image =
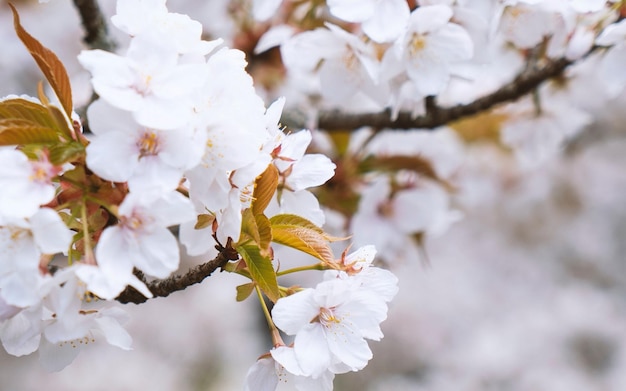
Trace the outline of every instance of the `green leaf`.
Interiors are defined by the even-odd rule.
[[[195,223],[194,229],[198,230],[206,228],[212,225],[215,220],[215,215],[211,214],[200,214],[199,216],[198,214],[196,225]]]
[[[2,119],[0,122],[0,145],[6,146],[11,145],[36,144],[47,144],[59,142],[59,137],[56,131],[50,128],[44,127],[32,121],[20,119]]]
[[[274,302],[275,302],[279,299],[280,295],[275,271],[269,257],[262,255],[259,247],[251,244],[235,246],[237,251],[245,261],[251,276],[254,281],[268,298]]]
[[[242,214],[241,237],[239,243],[243,243],[251,240],[259,245],[260,238],[257,224],[252,212],[251,209],[245,209]]]
[[[306,219],[296,215],[283,214],[274,216],[269,220],[271,224],[272,241],[287,246],[300,250],[326,263],[332,263],[335,259],[329,245],[329,240],[339,240],[339,238],[333,238],[327,235],[322,229]]]
[[[72,161],[77,160],[80,156],[85,154],[85,147],[81,143],[77,142],[71,142],[67,143],[59,143],[50,147],[49,149],[50,153],[50,160],[53,164],[58,165],[68,162]]]
[[[259,238],[258,244],[260,248],[263,255],[271,255],[270,247],[272,239],[272,230],[270,221],[264,214],[259,214],[254,216],[258,230]]]
[[[236,297],[236,301],[240,302],[244,300],[250,296],[254,289],[255,284],[251,282],[252,283],[248,283],[240,285],[236,287],[237,294]]]
[[[269,164],[267,168],[256,180],[253,195],[252,210],[255,215],[262,214],[271,200],[277,188],[279,175],[277,169],[273,164]]]
[[[19,16],[17,11],[13,5],[9,3],[13,13],[15,30],[18,36],[32,56],[50,84],[69,119],[73,109],[71,87],[68,75],[62,63],[54,53],[45,47],[36,39],[32,36],[21,26]]]

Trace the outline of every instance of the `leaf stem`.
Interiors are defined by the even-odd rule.
[[[319,262],[321,263],[316,264],[297,267],[281,271],[276,272],[277,277],[285,275],[302,271],[317,270],[326,270],[330,269],[327,264],[323,263]]]
[[[263,297],[262,293],[258,285],[255,285],[255,289],[258,297],[265,317],[272,336],[272,341],[274,346],[280,346],[285,345],[280,335],[279,331],[273,322],[270,312]]]

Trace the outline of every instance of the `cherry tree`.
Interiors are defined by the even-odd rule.
[[[7,352],[18,357],[38,351],[42,366],[55,372],[71,364],[80,350],[98,339],[122,349],[131,349],[132,337],[124,328],[126,303],[142,304],[204,282],[217,270],[239,275],[249,281],[233,289],[233,300],[242,301],[257,295],[268,326],[271,343],[245,376],[245,390],[274,390],[288,384],[296,390],[332,390],[335,375],[362,370],[373,357],[368,340],[382,340],[381,325],[399,288],[393,262],[427,260],[426,240],[443,233],[464,215],[453,203],[464,149],[463,127],[498,122],[499,143],[511,150],[522,167],[535,167],[553,158],[592,121],[591,107],[615,98],[625,85],[621,70],[626,32],[621,16],[626,10],[622,1],[582,1],[394,0],[350,1],[234,0],[230,11],[235,27],[224,38],[203,31],[203,25],[191,16],[170,12],[164,0],[119,0],[111,21],[105,20],[96,1],[74,0],[86,33],[78,62],[90,73],[91,101],[75,104],[70,79],[62,62],[21,24],[18,8],[10,4],[16,36],[32,56],[50,87],[39,84],[37,97],[13,94],[0,99],[0,230],[0,339]],[[296,279],[304,271],[323,271],[316,286],[285,285],[285,275]],[[181,245],[185,254],[201,256],[207,261],[180,272]],[[584,97],[575,91],[591,77],[603,93]],[[114,27],[126,42],[119,50],[108,31]],[[300,252],[295,267],[283,266],[294,250]]]

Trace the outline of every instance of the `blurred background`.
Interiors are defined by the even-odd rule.
[[[382,327],[385,337],[381,342],[370,342],[375,357],[362,372],[337,376],[334,388],[339,391],[415,390],[420,391],[626,391],[626,128],[626,94],[595,110],[595,122],[567,146],[561,157],[532,170],[522,170],[510,153],[491,143],[469,142],[458,177],[459,191],[454,201],[465,217],[440,237],[426,239],[425,246],[431,265],[413,259],[391,263],[387,266],[400,278],[400,290]],[[134,339],[134,351],[125,352],[104,344],[85,349],[73,363],[60,373],[45,373],[39,366],[36,354],[18,359],[0,351],[0,390],[16,391],[47,390],[178,390],[183,391],[242,390],[245,373],[258,356],[271,348],[258,304],[253,299],[235,303],[235,286],[245,282],[240,276],[220,273],[187,290],[140,305],[124,306],[132,318],[126,328]],[[77,105],[90,99],[89,75],[81,69],[74,56],[82,49],[80,22],[70,0],[54,0],[44,5],[25,0],[15,2],[27,30],[60,56],[73,80]],[[37,82],[43,78],[13,32],[9,7],[0,0],[0,94],[35,94]],[[169,0],[170,11],[187,13],[204,24],[211,34],[228,36],[229,20],[215,17],[226,9],[219,1]],[[114,0],[101,2],[106,14],[114,13]],[[185,259],[183,270],[202,259]]]

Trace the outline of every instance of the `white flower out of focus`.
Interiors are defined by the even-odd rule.
[[[371,39],[379,43],[388,42],[393,41],[401,35],[407,24],[410,12],[409,6],[405,0],[362,0],[357,2],[350,0],[329,0],[328,4],[330,12],[333,16],[346,21],[356,23],[362,23],[362,29]]]
[[[467,31],[459,25],[451,22],[453,14],[450,7],[444,5],[421,6],[411,13],[406,31],[403,36],[396,40],[393,47],[386,52],[382,62],[381,74],[388,80],[403,72],[407,74],[409,79],[413,82],[417,91],[421,96],[438,95],[446,88],[451,74],[451,67],[454,63],[473,58],[473,42]]]

